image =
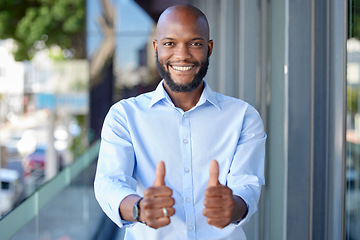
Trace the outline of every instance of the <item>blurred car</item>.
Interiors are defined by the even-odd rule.
[[[10,169],[0,168],[0,180],[1,184],[0,195],[0,216],[6,213],[12,209],[18,202],[20,202],[23,190],[23,186],[20,180],[20,175],[17,170]]]
[[[30,154],[26,157],[23,166],[24,164],[24,174],[27,175],[35,171],[40,172],[44,172],[45,165],[46,151],[46,146],[44,146],[40,145],[42,146],[37,146],[34,152]]]
[[[347,168],[346,173],[346,190],[345,201],[346,219],[347,223],[346,230],[346,239],[359,239],[355,236],[359,236],[359,231],[360,221],[359,217],[360,211],[359,207],[360,205],[360,174],[359,169],[351,168]]]

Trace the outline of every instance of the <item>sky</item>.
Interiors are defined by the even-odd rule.
[[[116,30],[116,49],[115,51],[116,63],[122,66],[131,65],[137,65],[138,59],[137,51],[145,45],[149,40],[149,36],[152,30],[154,22],[143,9],[132,0],[110,0],[114,7],[116,14],[115,26]],[[97,18],[101,15],[102,11],[101,0],[87,0],[87,46],[88,56],[90,56],[94,53],[101,42],[103,36],[100,28],[97,22]]]

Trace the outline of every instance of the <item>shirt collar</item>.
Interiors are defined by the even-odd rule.
[[[209,85],[204,81],[204,89],[202,94],[197,105],[197,106],[202,104],[206,102],[207,101],[216,107],[220,110],[221,110],[221,107],[217,99],[216,98],[215,92],[211,89]]]
[[[173,102],[170,99],[170,98],[164,88],[163,85],[164,80],[162,80],[158,85],[156,89],[154,91],[150,102],[149,107],[151,107],[157,103],[164,99],[169,99],[167,100],[171,103]]]
[[[195,105],[197,106],[201,105],[207,101],[216,107],[220,110],[221,110],[220,104],[216,98],[215,93],[205,81],[204,82],[204,89],[198,103]],[[164,79],[158,85],[153,94],[150,102],[149,107],[151,107],[157,103],[164,99],[167,99],[173,106],[173,104],[169,96],[163,86]]]

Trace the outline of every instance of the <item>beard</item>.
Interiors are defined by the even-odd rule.
[[[201,65],[201,67],[198,73],[196,74],[191,82],[187,84],[177,84],[171,77],[169,71],[166,70],[161,64],[158,59],[158,54],[156,51],[156,59],[157,69],[160,75],[165,81],[166,83],[173,92],[190,92],[194,90],[202,83],[203,79],[207,73],[209,62],[209,55],[207,58]],[[196,61],[195,66],[196,67],[200,65],[201,64],[197,62]],[[170,66],[170,62],[166,62],[166,66]]]

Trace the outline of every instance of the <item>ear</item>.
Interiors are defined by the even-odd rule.
[[[208,56],[210,57],[212,53],[213,49],[213,40],[209,40],[208,45]]]
[[[157,41],[155,38],[153,41],[153,47],[156,54],[157,51],[157,45],[158,47]]]

